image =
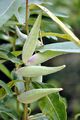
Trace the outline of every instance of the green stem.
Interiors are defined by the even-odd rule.
[[[26,28],[27,36],[29,32],[28,27],[28,0],[26,0]],[[28,120],[28,105],[26,104],[24,104],[24,111],[23,120]],[[28,79],[27,78],[27,82],[25,79],[25,90],[28,91],[29,89],[29,85],[30,83]]]
[[[28,108],[27,104],[24,104],[24,111],[23,120],[28,120]]]
[[[26,104],[24,104],[24,111],[23,120],[28,120],[28,105]],[[28,91],[29,89],[30,82],[30,78],[27,78],[27,81],[25,78],[25,91]]]

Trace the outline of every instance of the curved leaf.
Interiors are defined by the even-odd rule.
[[[6,60],[10,60],[11,62],[21,64],[23,62],[21,60],[16,57],[10,52],[8,50],[2,49],[0,47],[0,58],[2,58]]]
[[[48,95],[52,93],[58,92],[62,90],[62,88],[53,88],[49,89],[47,88],[45,89],[36,89],[30,90],[26,92],[24,92],[19,95],[18,95],[17,99],[22,103],[32,103],[42,98],[43,97]]]
[[[71,53],[80,53],[80,47],[75,45],[73,42],[62,42],[58,43],[55,43],[47,45],[45,45],[41,47],[38,49],[36,50],[41,52],[50,51],[58,52]]]
[[[46,116],[41,113],[37,113],[39,114],[29,116],[29,120],[48,120]]]
[[[40,64],[50,59],[60,55],[64,54],[64,52],[60,52],[52,51],[47,51],[43,52],[40,52],[35,54],[30,58],[26,64],[27,65],[33,65]]]
[[[7,76],[11,79],[11,74],[9,70],[2,64],[0,64],[0,70]]]
[[[66,33],[70,36],[72,41],[73,41],[77,44],[80,45],[80,40],[75,36],[73,32],[69,29],[68,28],[65,24],[56,17],[55,14],[54,14],[45,7],[41,5],[37,4],[34,5],[36,5],[41,9],[47,14],[48,14],[48,16],[60,26],[65,32]]]
[[[67,120],[66,107],[65,102],[64,104],[63,98],[60,97],[58,93],[53,93],[55,94],[51,94],[45,97],[40,100],[39,101],[39,106],[41,110],[43,113],[44,114],[48,117],[49,120]],[[46,83],[41,83],[33,82],[34,89],[35,88],[52,88],[53,86],[54,85],[50,85]]]
[[[16,84],[16,83],[21,82],[21,80],[14,80],[12,81],[11,81],[5,85],[10,89],[9,90]],[[5,92],[5,87],[4,89],[5,86],[4,87],[0,88],[0,100],[4,98],[7,94],[6,90]],[[24,81],[22,81],[22,82],[23,82]]]
[[[23,67],[17,70],[16,73],[21,76],[26,77],[35,77],[49,74],[57,72],[63,69],[64,67],[65,69],[65,65],[61,65],[63,66],[54,67],[50,67],[40,66],[29,66]]]
[[[4,0],[0,0],[0,27],[6,22],[15,14],[18,9],[18,8],[20,5],[20,0],[7,0],[7,2]]]
[[[49,36],[55,36],[63,39],[70,40],[71,40],[71,37],[69,35],[65,34],[56,33],[50,32],[41,32],[42,37]]]
[[[11,120],[18,120],[12,113],[8,112],[7,112],[4,110],[0,110],[0,113],[3,113],[7,115],[11,118],[13,119]]]
[[[39,15],[35,23],[34,24],[33,28],[32,28],[30,33],[28,37],[28,41],[27,39],[23,47],[22,55],[22,59],[24,63],[27,63],[28,60],[32,55],[35,50],[38,40],[39,31],[40,29],[41,19],[41,15]]]
[[[8,84],[4,83],[1,79],[0,82],[0,86],[5,89],[5,90],[7,94],[7,95],[11,95],[12,94],[11,89],[6,85]]]

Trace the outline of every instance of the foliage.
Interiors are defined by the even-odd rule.
[[[80,43],[79,39],[75,36],[73,32],[60,20],[57,16],[61,17],[61,19],[65,18],[65,16],[60,14],[57,15],[53,13],[49,9],[49,8],[48,4],[52,4],[52,0],[48,1],[42,0],[40,2],[37,0],[32,1],[32,0],[29,3],[29,9],[27,14],[26,11],[26,1],[24,0],[7,0],[7,3],[5,3],[5,0],[1,0],[0,3],[0,39],[2,43],[0,46],[0,69],[10,80],[7,84],[1,80],[0,81],[0,86],[3,88],[0,88],[0,100],[1,98],[0,105],[1,103],[0,111],[0,115],[1,119],[6,120],[10,119],[17,120],[21,119],[26,120],[67,120],[66,104],[64,99],[59,95],[59,91],[63,90],[61,89],[63,88],[56,88],[52,85],[42,83],[42,76],[57,72],[61,70],[65,67],[65,65],[54,67],[50,67],[42,66],[42,63],[50,59],[64,54],[73,53],[80,53],[80,46],[79,48]],[[52,37],[53,39],[56,37],[63,38],[64,40],[63,42],[55,43],[44,45],[43,42],[43,37],[47,37],[45,38]],[[30,105],[34,102],[35,102],[38,101],[38,106],[42,113],[39,113],[35,115],[31,115],[30,109]],[[54,22],[62,29],[64,33],[59,33],[55,32],[54,33],[52,29],[54,25]],[[11,71],[6,68],[5,63],[9,61],[13,65],[14,63],[14,67]],[[10,101],[15,103],[14,104],[15,108],[11,106],[12,102],[10,106],[5,103]],[[68,39],[68,42],[64,41]],[[26,36],[26,32],[27,30],[27,35]],[[37,18],[35,17],[38,16]],[[52,25],[53,22],[53,26]]]

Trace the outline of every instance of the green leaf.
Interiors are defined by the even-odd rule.
[[[48,95],[52,93],[58,92],[62,90],[62,88],[53,88],[49,89],[47,88],[45,89],[35,89],[24,92],[19,95],[18,95],[17,99],[22,103],[32,103],[42,98],[43,97]]]
[[[0,60],[0,64],[4,63],[6,60],[2,59]]]
[[[14,54],[13,55],[17,57],[17,56],[21,55],[21,51],[14,51],[10,53]]]
[[[21,40],[27,40],[28,38],[28,36],[27,35],[22,33],[16,25],[16,32],[18,36]]]
[[[41,113],[37,113],[39,114],[29,116],[29,120],[48,120],[46,116]]]
[[[60,55],[64,54],[64,52],[61,52],[51,51],[48,50],[44,52],[40,52],[33,55],[28,61],[26,65],[33,65],[40,64],[50,59]]]
[[[41,52],[50,51],[58,52],[69,53],[80,53],[80,47],[75,45],[73,42],[62,42],[58,43],[55,43],[47,45],[45,45],[41,47],[38,49],[36,50]]]
[[[38,82],[42,82],[42,76],[38,76],[40,77],[32,77],[31,80],[34,81]]]
[[[70,40],[71,40],[71,37],[67,34],[62,34],[50,32],[41,32],[42,37],[49,36],[55,36],[63,39]]]
[[[17,11],[20,5],[20,0],[7,0],[7,2],[4,1],[6,0],[0,0],[0,27],[12,17]]]
[[[5,85],[10,89],[15,85],[17,84],[15,83],[21,82],[21,80],[14,80],[12,81],[11,81]],[[7,94],[7,92],[6,92],[4,87],[6,86],[3,87],[3,85],[1,89],[0,87],[0,100],[4,98]],[[22,81],[22,82],[23,82],[24,81]]]
[[[40,100],[39,101],[39,106],[43,114],[45,114],[48,118],[50,120],[67,120],[66,106],[64,102],[63,101],[63,100],[59,95],[58,93],[53,93],[55,94],[51,94],[45,97]],[[46,83],[41,83],[33,82],[34,89],[35,88],[47,88],[45,87],[50,88],[54,87],[52,86],[54,85],[44,84]]]
[[[0,47],[0,58],[2,58],[6,60],[10,60],[11,62],[21,64],[23,62],[21,60],[16,57],[10,52],[8,50],[2,49]]]
[[[45,7],[41,5],[37,4],[34,5],[36,5],[41,9],[47,14],[48,14],[48,16],[60,26],[65,32],[66,33],[70,36],[72,41],[73,41],[78,45],[80,45],[80,40],[75,36],[73,32],[69,29],[68,28],[65,24],[56,17],[55,14],[54,14]]]
[[[23,47],[22,55],[22,59],[24,63],[27,63],[28,60],[32,55],[35,50],[38,40],[39,31],[40,29],[41,19],[41,15],[39,15],[35,23],[34,22],[33,28],[32,28],[30,33],[28,37],[28,41],[27,39]]]
[[[79,116],[80,118],[80,113],[79,113],[75,115],[75,120],[78,120]]]
[[[7,112],[4,110],[0,110],[0,113],[4,113],[5,114],[11,118],[13,119],[11,120],[18,120],[12,113],[8,112]]]
[[[11,75],[9,70],[2,64],[0,64],[0,70],[7,76],[11,79]]]
[[[11,95],[12,94],[11,89],[6,85],[8,84],[4,83],[1,79],[0,82],[0,86],[5,89],[5,90],[7,94],[7,95]]]
[[[17,74],[22,76],[25,77],[36,77],[49,74],[57,72],[63,69],[64,67],[65,69],[65,65],[61,65],[63,66],[54,67],[50,67],[40,66],[29,66],[23,67],[17,70],[16,72]]]

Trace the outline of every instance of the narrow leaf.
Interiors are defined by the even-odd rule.
[[[21,64],[23,62],[21,60],[16,57],[10,52],[8,50],[2,49],[0,47],[0,58],[2,58],[6,60],[10,60],[11,62]]]
[[[0,70],[7,76],[11,79],[11,75],[9,70],[2,64],[0,64]]]
[[[12,93],[10,89],[7,85],[8,84],[4,83],[1,79],[0,82],[0,86],[5,89],[5,90],[7,94],[7,95],[11,95]]]
[[[35,77],[49,74],[57,72],[63,69],[64,67],[65,69],[65,65],[61,65],[63,66],[54,67],[50,67],[40,66],[29,66],[23,67],[17,70],[16,72],[17,74],[22,76],[25,77]]]
[[[46,116],[41,113],[37,113],[39,114],[29,116],[29,120],[48,120]]]
[[[37,51],[43,52],[48,51],[60,52],[69,53],[80,53],[80,47],[76,46],[73,42],[62,42],[58,43],[55,43],[47,45],[45,45],[37,49]]]
[[[32,55],[35,50],[38,40],[39,31],[40,29],[41,19],[41,15],[39,15],[35,23],[34,24],[33,28],[32,28],[30,33],[28,37],[28,41],[27,39],[23,47],[22,55],[22,59],[24,63],[27,63],[28,60]]]
[[[27,35],[22,33],[16,25],[16,32],[18,36],[21,40],[27,40],[28,35],[27,37]]]
[[[62,88],[53,88],[49,89],[45,88],[47,89],[35,89],[22,93],[19,95],[18,95],[17,99],[22,103],[32,103],[38,100],[43,97],[48,95],[52,93],[58,92],[62,90]]]
[[[35,4],[40,8],[47,14],[48,14],[48,16],[60,26],[65,32],[66,33],[71,37],[72,41],[73,41],[77,44],[80,45],[80,40],[75,36],[73,32],[69,29],[68,28],[65,24],[56,17],[55,14],[54,14],[45,7],[42,6],[38,4]]]
[[[4,89],[5,85],[4,87],[0,88],[0,100],[2,100],[7,94],[6,90],[5,92],[5,87]],[[14,81],[10,81],[10,82],[6,84],[9,89],[10,89],[17,83],[21,81],[21,80],[12,80]],[[22,82],[23,82],[24,81],[22,81]]]
[[[42,37],[49,36],[55,36],[63,39],[70,40],[71,40],[71,37],[67,34],[62,34],[50,32],[41,32]]]
[[[17,116],[14,116],[12,113],[4,111],[5,110],[0,110],[0,113],[3,113],[10,117],[12,120],[19,120],[15,117]]]

